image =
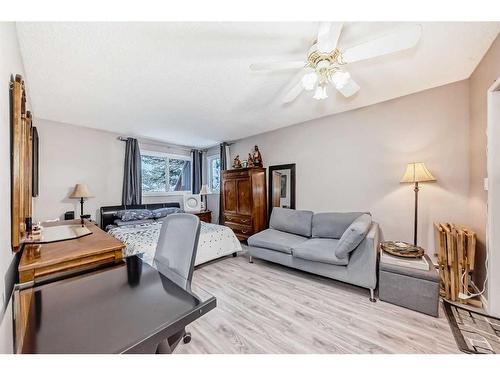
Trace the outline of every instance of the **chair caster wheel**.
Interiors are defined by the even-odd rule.
[[[374,303],[378,301],[374,298],[370,298],[370,300],[369,298],[370,302]]]
[[[189,332],[185,334],[183,338],[183,342],[184,344],[188,344],[191,340],[191,332],[190,334]]]

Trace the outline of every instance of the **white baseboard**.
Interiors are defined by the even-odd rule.
[[[484,310],[489,313],[488,308],[488,303],[487,299],[484,294],[482,294],[479,296]],[[479,289],[474,282],[474,281],[471,280],[470,283],[474,290],[474,293],[480,293],[480,291]]]

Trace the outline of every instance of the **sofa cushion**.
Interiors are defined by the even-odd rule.
[[[306,241],[292,249],[292,253],[293,257],[316,262],[327,263],[337,265],[348,265],[348,257],[340,259],[335,255],[335,250],[339,241],[338,239],[318,238],[314,238]]]
[[[275,250],[286,253],[291,254],[291,249],[295,246],[297,246],[301,243],[307,241],[307,238],[273,229],[267,229],[249,237],[247,241],[248,245],[258,247]]]
[[[340,239],[345,231],[354,220],[364,214],[361,212],[347,212],[343,213],[318,213],[313,215],[312,222],[312,237],[329,238]]]
[[[363,240],[366,236],[371,226],[372,222],[371,216],[368,214],[363,214],[356,219],[352,223],[346,230],[340,239],[335,250],[335,253],[338,258],[347,258],[348,254],[354,250]]]
[[[291,233],[302,236],[309,237],[311,236],[311,227],[313,212],[309,211],[289,209],[273,207],[270,222],[270,228],[285,232]]]

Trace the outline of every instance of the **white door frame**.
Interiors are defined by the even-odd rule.
[[[486,297],[488,305],[486,307],[489,314],[500,317],[500,79],[499,77],[489,89],[487,95],[487,165],[488,191],[486,241],[486,250],[489,256],[488,263],[488,276],[487,295]]]

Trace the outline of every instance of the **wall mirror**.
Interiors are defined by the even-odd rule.
[[[268,168],[269,173],[268,196],[269,217],[270,217],[273,207],[278,207],[295,209],[295,164],[284,164],[282,165],[275,165]]]

